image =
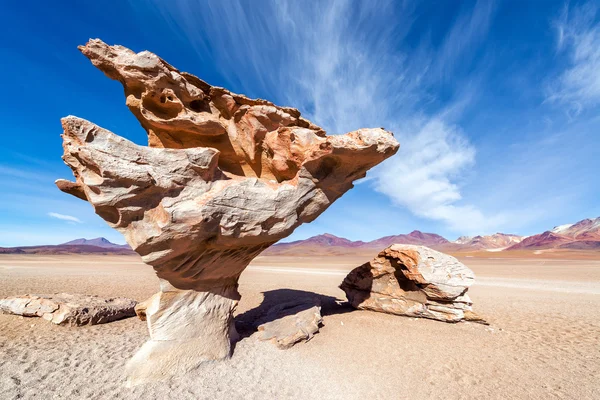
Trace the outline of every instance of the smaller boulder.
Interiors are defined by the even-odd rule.
[[[92,295],[59,293],[48,295],[34,295],[12,296],[0,300],[0,312],[31,317],[41,317],[55,324],[77,326],[102,324],[125,318],[131,317],[136,315],[134,308],[137,301],[125,298],[115,298],[105,299]]]
[[[354,308],[414,317],[422,317],[447,322],[457,322],[465,320],[476,322],[485,323],[483,319],[472,311],[472,303],[467,293],[468,288],[474,283],[475,275],[471,270],[452,256],[433,250],[424,246],[394,244],[381,252],[371,261],[356,268],[349,273],[340,286]]]
[[[321,309],[319,299],[299,299],[301,300],[282,303],[272,307],[262,321],[267,321],[258,326],[259,335],[259,339],[264,341],[269,340],[281,349],[287,349],[302,341],[308,341],[318,332],[322,322]]]

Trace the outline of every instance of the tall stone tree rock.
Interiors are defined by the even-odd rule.
[[[253,258],[266,248],[289,235],[302,223],[310,222],[353,186],[352,182],[365,176],[366,171],[396,153],[399,146],[392,134],[382,129],[361,129],[342,135],[326,136],[324,130],[301,116],[298,110],[248,98],[208,84],[193,75],[178,70],[148,50],[136,53],[122,46],[109,46],[97,38],[80,47],[81,52],[109,77],[122,83],[128,106],[148,133],[148,146],[139,146],[86,120],[71,116],[62,119],[64,161],[73,171],[75,182],[57,180],[58,189],[91,203],[97,214],[125,236],[127,242],[156,272],[160,281],[160,291],[138,307],[138,313],[147,320],[150,338],[128,364],[129,385],[180,374],[207,360],[223,359],[231,354],[231,342],[237,337],[233,323],[233,312],[240,298],[237,288],[240,275]]]

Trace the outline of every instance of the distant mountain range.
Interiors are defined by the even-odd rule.
[[[79,245],[94,246],[105,248],[123,248],[130,249],[129,245],[119,245],[111,242],[103,237],[92,239],[78,239],[67,242],[60,245],[59,246]]]
[[[124,255],[135,254],[131,248],[127,245],[121,245],[115,244],[102,237],[92,239],[78,239],[57,245],[24,246],[7,248],[0,247],[0,254],[44,254],[48,255],[65,254],[117,254]]]
[[[511,234],[496,233],[488,236],[479,236],[471,237],[463,236],[453,242],[462,246],[476,250],[503,250],[508,248],[521,242],[525,238],[522,236]]]
[[[450,242],[437,234],[423,233],[419,231],[414,231],[409,234],[404,234],[384,237],[369,242],[357,241],[353,241],[333,235],[327,233],[309,238],[305,240],[277,244],[268,249],[267,253],[272,249],[271,253],[297,252],[298,249],[310,248],[314,250],[321,248],[332,249],[332,248],[347,249],[372,249],[383,248],[395,243],[418,244],[423,244],[430,247],[450,244]]]
[[[516,239],[516,235],[497,234],[490,236],[470,238],[464,237],[455,242],[451,242],[443,237],[433,233],[426,233],[416,230],[410,233],[383,237],[369,242],[359,241],[353,241],[328,234],[319,235],[303,240],[292,242],[275,244],[264,252],[265,255],[299,255],[303,254],[320,255],[339,255],[376,252],[396,243],[422,245],[442,251],[459,251],[465,249],[477,250],[482,248],[483,243],[489,243],[490,248],[506,247],[507,239],[499,240],[505,236]],[[494,237],[499,239],[490,239]]]
[[[263,254],[268,255],[339,255],[372,254],[394,243],[422,245],[441,251],[450,252],[536,250],[557,249],[588,250],[600,250],[600,218],[586,219],[573,224],[561,225],[543,233],[527,237],[511,234],[497,233],[492,235],[471,237],[463,236],[454,241],[450,241],[439,235],[432,233],[426,233],[416,230],[410,233],[383,237],[369,242],[351,240],[326,233],[303,240],[276,244],[267,249]],[[0,247],[0,254],[135,254],[128,245],[117,245],[102,237],[93,239],[78,239],[57,245],[32,246],[5,248]]]
[[[574,224],[569,224],[558,226],[549,231],[536,235],[531,236],[526,238],[519,243],[510,247],[509,250],[530,249],[544,249],[557,248],[568,249],[591,250],[600,250],[600,217],[593,219],[585,219]]]
[[[319,255],[340,255],[360,253],[372,253],[395,243],[422,245],[441,251],[452,252],[529,250],[558,249],[600,250],[600,217],[595,219],[588,219],[572,224],[562,225],[544,233],[527,237],[511,234],[497,233],[492,235],[471,237],[463,236],[454,241],[450,241],[439,235],[432,233],[424,233],[416,230],[411,233],[384,237],[368,242],[354,241],[328,234],[319,235],[303,240],[286,243],[278,243],[266,250],[263,254],[268,255],[300,255],[304,254]]]

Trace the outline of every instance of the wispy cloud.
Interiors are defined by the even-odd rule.
[[[50,217],[66,221],[74,223],[82,223],[82,221],[76,217],[68,215],[53,212],[49,212],[48,215]]]
[[[16,179],[30,182],[45,183],[49,183],[53,182],[52,176],[49,175],[43,172],[31,170],[26,170],[12,167],[0,164],[0,178],[5,177],[12,179]]]
[[[476,52],[475,50],[485,39],[490,26],[495,6],[495,1],[478,1],[471,11],[460,14],[456,22],[454,23],[445,37],[443,44],[437,52],[434,65],[437,69],[438,74],[442,77],[452,77],[452,72],[459,66],[469,65],[475,56]]]
[[[244,7],[239,3],[209,2],[201,6],[185,1],[164,2],[155,0],[156,6],[167,20],[177,24],[174,28],[184,35],[202,60],[226,67],[220,71],[235,86],[257,93],[257,87],[272,100],[297,107],[331,133],[342,133],[365,126],[378,126],[390,120],[386,118],[398,104],[410,107],[422,97],[418,89],[420,76],[425,68],[426,58],[409,60],[395,48],[407,33],[412,23],[412,8],[396,10],[393,2],[375,0],[371,2],[336,1],[312,3],[263,1],[260,7]]]
[[[396,204],[406,207],[420,217],[443,221],[453,230],[471,233],[496,228],[503,221],[500,216],[488,217],[472,205],[458,205],[462,199],[460,188],[458,181],[475,163],[475,149],[462,134],[459,127],[447,124],[443,119],[432,118],[425,122],[418,132],[403,144],[404,151],[399,157],[383,165],[375,171],[376,180],[374,184],[375,189],[389,196]]]
[[[201,59],[221,65],[245,66],[222,71],[230,81],[244,87],[243,80],[258,82],[270,98],[300,108],[308,117],[331,133],[342,133],[364,127],[384,127],[395,132],[401,143],[400,153],[371,174],[370,184],[391,198],[394,202],[421,217],[442,221],[454,229],[467,222],[475,228],[495,222],[495,218],[483,215],[473,204],[456,205],[462,198],[458,181],[475,162],[475,149],[454,121],[470,99],[471,90],[453,93],[449,104],[439,105],[437,99],[431,97],[432,88],[443,80],[472,54],[473,48],[483,41],[489,27],[493,9],[493,2],[478,2],[473,9],[461,11],[441,44],[435,45],[425,41],[416,49],[406,49],[404,40],[418,15],[411,4],[398,8],[398,3],[387,1],[354,2],[350,1],[317,2],[307,5],[302,2],[262,2],[260,7],[243,8],[237,3],[210,2],[199,8],[186,1],[166,2],[156,1],[156,7],[190,43],[197,51]],[[471,88],[473,80],[461,82],[455,86]]]
[[[548,85],[547,96],[547,101],[568,106],[568,113],[575,117],[585,109],[600,104],[600,36],[599,7],[597,3],[590,2],[573,8],[566,5],[560,18],[555,24],[558,38],[557,43],[559,54],[566,54],[568,58],[568,64],[564,71],[553,81]]]

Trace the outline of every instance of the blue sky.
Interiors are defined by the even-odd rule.
[[[455,2],[347,1],[296,2],[274,1],[139,1],[5,2],[0,19],[0,72],[4,78],[0,112],[3,136],[0,157],[0,246],[60,243],[74,238],[103,236],[123,244],[123,237],[104,223],[87,203],[59,192],[52,183],[58,178],[71,178],[71,171],[61,161],[60,117],[76,114],[139,144],[146,144],[146,134],[126,107],[121,85],[108,79],[75,48],[96,36],[110,44],[121,44],[136,51],[151,50],[178,68],[232,91],[294,107],[333,135],[365,127],[383,127],[394,132],[402,146],[398,154],[378,167],[313,223],[298,228],[291,240],[326,232],[356,240],[420,230],[439,233],[451,239],[464,234],[512,233],[535,234],[557,225],[600,216],[600,2],[508,1]]]

